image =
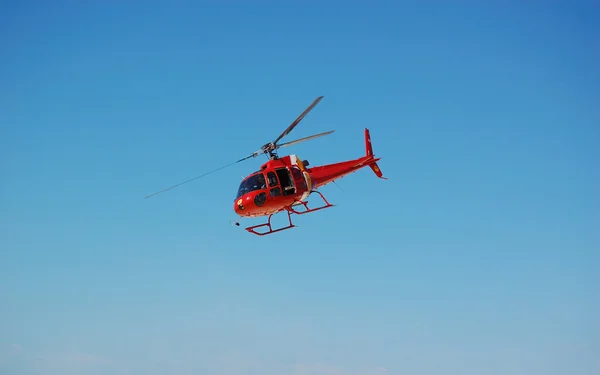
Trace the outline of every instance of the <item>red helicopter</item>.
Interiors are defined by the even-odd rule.
[[[371,168],[377,177],[385,179],[377,163],[381,159],[374,156],[369,131],[366,127],[364,131],[365,143],[365,154],[359,158],[310,168],[308,160],[302,160],[295,154],[280,157],[276,154],[278,149],[333,133],[333,130],[280,144],[276,143],[292,131],[305,116],[320,102],[324,96],[320,96],[280,135],[275,140],[264,145],[259,150],[248,156],[230,164],[152,194],[145,198],[150,197],[222,169],[226,167],[263,154],[268,155],[269,160],[261,166],[259,170],[245,177],[239,185],[233,208],[236,213],[242,218],[254,218],[264,216],[268,216],[267,222],[245,228],[248,232],[261,236],[267,235],[295,227],[291,218],[292,214],[300,215],[316,211],[334,206],[316,189],[367,166]],[[289,224],[281,228],[273,229],[271,219],[274,215],[283,211],[287,212]],[[312,193],[318,194],[324,202],[322,206],[309,209],[307,199]],[[256,229],[266,227],[266,231],[260,232]],[[298,206],[303,206],[305,210],[297,211]],[[234,223],[239,226],[239,222]]]

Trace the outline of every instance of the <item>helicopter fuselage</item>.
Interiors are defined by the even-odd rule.
[[[249,175],[240,183],[234,203],[234,210],[240,217],[255,217],[271,215],[293,207],[306,200],[311,193],[323,186],[369,165],[377,176],[383,178],[377,164],[378,158],[374,157],[370,141],[369,131],[365,128],[365,138],[366,154],[360,158],[308,168],[308,161],[302,161],[297,155],[293,154],[270,160],[263,164],[258,171]]]

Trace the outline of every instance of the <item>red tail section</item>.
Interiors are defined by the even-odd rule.
[[[325,185],[337,179],[341,178],[362,168],[369,166],[378,178],[386,179],[383,175],[376,162],[381,159],[375,157],[373,151],[371,143],[369,130],[365,128],[365,140],[366,154],[356,159],[344,161],[326,165],[316,166],[308,169],[312,181],[312,185],[315,189]]]
[[[368,165],[373,171],[376,175],[378,177],[384,179],[388,179],[384,177],[383,176],[382,172],[376,162],[380,159],[378,158],[374,158],[374,156],[370,134],[369,130],[365,127],[365,138],[366,156],[372,160]]]

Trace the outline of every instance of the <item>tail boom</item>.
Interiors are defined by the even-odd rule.
[[[330,164],[318,166],[308,169],[314,188],[316,189],[327,184],[365,167],[370,167],[377,177],[384,179],[382,172],[377,163],[381,158],[375,158],[373,151],[369,130],[366,127],[364,132],[365,140],[365,156],[356,159]]]

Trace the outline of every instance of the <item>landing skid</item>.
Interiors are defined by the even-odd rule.
[[[290,207],[286,208],[288,211],[299,215],[308,213],[312,212],[331,207],[335,206],[334,205],[328,202],[321,192],[312,190],[311,194],[316,193],[320,195],[320,196],[323,200],[325,204],[322,206],[316,208],[312,208],[312,209],[308,207],[308,202],[304,201],[299,201],[294,204]],[[295,210],[293,207],[299,205],[303,205],[305,209],[305,211],[300,212]]]
[[[287,226],[275,229],[274,230],[271,224],[271,219],[274,214],[270,214],[266,223],[256,225],[245,228],[248,232],[261,236],[262,236],[293,228],[296,226],[292,223],[291,214],[301,215],[331,207],[335,206],[327,201],[321,192],[315,191],[310,192],[313,193],[318,193],[323,200],[325,204],[319,207],[315,208],[308,208],[308,202],[304,201],[299,201],[285,208],[286,213],[287,211],[288,220],[289,224]],[[299,205],[304,206],[305,210],[303,211],[296,211],[293,207]],[[261,228],[266,226],[268,230],[264,232],[257,232],[256,229]]]

